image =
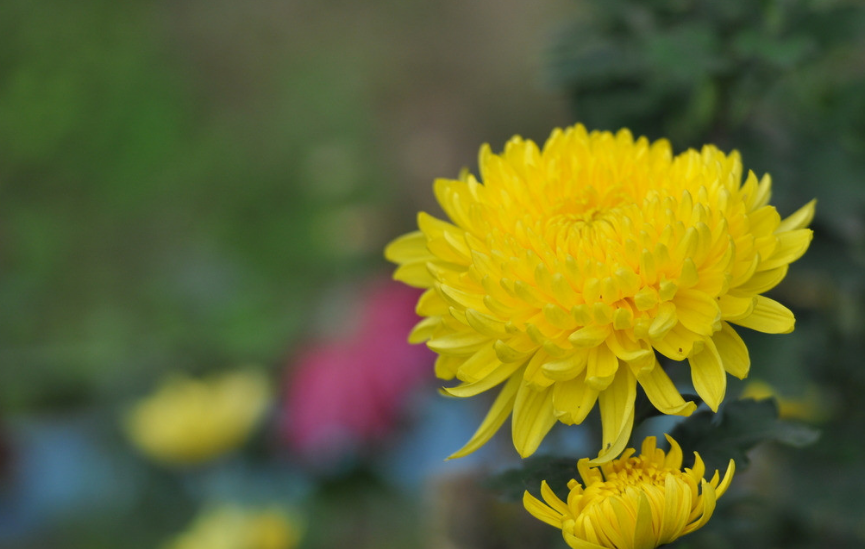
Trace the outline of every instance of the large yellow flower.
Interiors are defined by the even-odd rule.
[[[544,481],[540,490],[546,505],[525,491],[523,500],[526,509],[538,519],[562,530],[565,541],[572,549],[652,549],[701,528],[712,516],[717,501],[727,489],[733,477],[735,465],[732,459],[722,481],[716,471],[710,482],[704,478],[705,466],[696,451],[694,467],[681,470],[683,458],[680,446],[668,435],[671,448],[668,454],[657,448],[655,437],[648,437],[643,442],[640,456],[632,457],[635,449],[628,449],[620,458],[597,467],[591,467],[587,457],[578,461],[578,469],[585,486],[572,479],[568,485],[570,492],[566,502],[562,501]]]
[[[457,397],[470,397],[505,383],[486,418],[471,441],[452,457],[468,454],[486,442],[513,412],[513,441],[521,456],[531,455],[556,421],[579,425],[598,401],[602,420],[604,455],[597,462],[612,459],[624,449],[633,426],[636,385],[640,385],[656,408],[666,414],[689,415],[696,405],[683,399],[657,360],[656,352],[677,361],[688,359],[695,391],[715,411],[724,398],[727,373],[743,379],[751,367],[747,348],[731,323],[768,333],[788,333],[794,328],[794,315],[780,303],[761,295],[784,279],[789,265],[806,251],[813,233],[805,228],[813,216],[813,201],[783,221],[769,202],[771,181],[749,172],[743,184],[739,153],[724,154],[711,145],[674,156],[667,141],[634,140],[629,131],[589,133],[580,125],[553,132],[541,151],[532,141],[514,137],[499,156],[483,146],[479,160],[482,183],[466,172],[457,180],[437,179],[433,190],[451,223],[420,212],[417,230],[393,241],[386,250],[386,258],[400,265],[393,277],[413,286],[428,289],[419,300],[417,312],[426,318],[412,331],[411,342],[423,342],[439,354],[435,371],[441,379],[457,379],[463,383],[444,390]]]

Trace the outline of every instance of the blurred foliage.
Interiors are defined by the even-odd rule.
[[[78,2],[9,0],[0,9],[0,244],[3,255],[3,281],[0,292],[3,367],[0,396],[7,410],[71,406],[84,403],[157,370],[229,365],[242,361],[269,361],[282,354],[304,321],[311,293],[341,270],[362,267],[375,243],[364,242],[364,228],[375,221],[362,205],[381,196],[381,187],[369,184],[378,166],[364,158],[371,129],[363,91],[336,83],[352,78],[352,67],[285,58],[262,82],[270,89],[250,92],[258,109],[250,111],[245,103],[225,104],[232,92],[194,58],[201,53],[195,36],[181,36],[165,22],[165,7],[149,3],[118,4],[101,0]]]

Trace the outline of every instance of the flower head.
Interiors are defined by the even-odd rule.
[[[735,465],[732,459],[722,481],[717,471],[709,482],[704,478],[705,466],[696,451],[694,467],[682,469],[682,450],[673,438],[666,435],[672,449],[668,453],[656,448],[656,437],[647,437],[643,442],[640,456],[632,457],[635,449],[627,449],[620,458],[597,467],[590,466],[588,458],[581,459],[577,465],[584,485],[572,479],[568,484],[570,491],[566,502],[559,499],[545,481],[540,488],[546,505],[525,491],[523,501],[526,509],[538,519],[562,530],[565,541],[574,549],[652,549],[701,528],[712,516],[716,502],[726,491],[733,477]]]
[[[270,400],[270,390],[266,376],[259,371],[245,370],[223,374],[202,381],[178,376],[167,379],[156,393],[138,402],[130,411],[126,419],[126,431],[131,440],[147,455],[165,463],[188,464],[203,462],[217,457],[237,447],[245,441],[263,415]]]
[[[223,504],[207,510],[196,519],[189,529],[164,546],[164,549],[292,549],[297,546],[300,536],[300,529],[294,519],[281,507],[272,507],[264,509],[249,509],[231,504]]]
[[[444,391],[459,397],[472,396],[504,384],[487,417],[471,441],[452,457],[468,454],[486,442],[513,412],[513,441],[521,456],[531,455],[556,421],[579,425],[598,402],[603,428],[604,461],[623,451],[633,426],[636,387],[639,383],[655,407],[665,414],[689,415],[696,406],[684,400],[658,362],[657,354],[679,361],[688,359],[694,388],[714,411],[724,399],[727,373],[743,379],[749,373],[749,352],[732,324],[770,333],[786,333],[794,328],[794,314],[780,303],[761,295],[784,279],[789,265],[806,251],[813,233],[805,228],[813,216],[813,201],[783,221],[769,202],[770,177],[743,176],[739,154],[724,154],[711,145],[674,156],[667,140],[633,139],[629,131],[589,133],[580,125],[553,132],[541,150],[531,141],[514,137],[499,156],[483,146],[479,160],[482,183],[467,172],[457,180],[436,180],[434,191],[450,222],[419,213],[417,230],[393,241],[386,250],[386,257],[399,265],[394,278],[426,290],[416,308],[425,319],[412,331],[411,342],[424,342],[437,353],[436,372],[439,378],[463,382]]]

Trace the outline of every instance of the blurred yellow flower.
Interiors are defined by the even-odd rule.
[[[765,381],[753,379],[746,384],[740,398],[747,399],[761,400],[775,398],[778,404],[779,417],[783,419],[795,419],[816,422],[824,421],[828,415],[828,406],[819,390],[813,385],[809,386],[804,395],[798,398],[791,398],[780,395],[774,387]]]
[[[733,477],[735,465],[732,459],[722,481],[716,471],[710,482],[704,478],[705,466],[696,451],[694,467],[682,469],[682,450],[676,442],[667,434],[672,449],[668,453],[656,448],[656,437],[647,437],[643,442],[640,456],[632,457],[635,449],[627,449],[620,458],[597,467],[591,466],[588,458],[580,459],[578,467],[584,486],[573,479],[568,484],[570,492],[566,502],[559,499],[545,481],[540,488],[545,504],[525,491],[523,502],[527,510],[538,519],[560,529],[567,544],[573,549],[652,549],[701,528],[712,516],[717,500],[725,493]]]
[[[293,549],[300,539],[300,530],[295,521],[283,509],[276,507],[260,510],[250,510],[234,505],[223,505],[205,512],[193,523],[187,531],[165,545],[162,549]]]
[[[770,333],[792,332],[795,321],[790,309],[761,294],[777,285],[810,244],[814,201],[784,220],[770,204],[771,180],[749,172],[745,178],[738,152],[727,155],[710,145],[674,156],[667,140],[634,139],[628,130],[589,133],[579,125],[552,133],[541,151],[533,141],[513,137],[499,156],[482,146],[479,162],[483,184],[466,172],[457,180],[437,179],[434,192],[450,223],[420,212],[417,231],[400,237],[387,247],[385,257],[399,265],[393,277],[410,285],[427,289],[416,307],[423,319],[409,336],[412,343],[425,341],[437,354],[436,375],[463,383],[443,390],[456,397],[469,397],[505,384],[474,437],[452,458],[468,454],[487,442],[513,412],[512,439],[521,456],[531,455],[556,421],[580,425],[597,402],[600,408],[604,453],[595,462],[608,461],[623,451],[633,426],[636,385],[640,385],[656,408],[665,414],[690,415],[696,405],[683,399],[657,360],[656,352],[676,361],[688,359],[694,388],[713,411],[725,397],[727,373],[743,379],[751,367],[748,350],[732,324]]]
[[[243,370],[227,373],[202,380],[178,376],[167,379],[158,391],[135,404],[126,417],[125,425],[128,436],[141,451],[153,458],[166,463],[183,464],[199,463],[219,456],[239,446],[248,438],[257,422],[261,419],[270,400],[270,387],[265,373],[254,370]]]

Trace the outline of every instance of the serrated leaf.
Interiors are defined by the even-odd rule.
[[[745,399],[726,403],[717,414],[707,411],[696,413],[679,424],[670,435],[679,442],[687,456],[695,451],[700,453],[709,471],[716,469],[724,471],[730,458],[735,461],[737,470],[743,470],[748,464],[747,452],[762,442],[773,441],[796,447],[806,446],[813,443],[819,438],[820,432],[812,427],[797,423],[778,419],[778,410],[776,402],[772,399],[758,400]]]

